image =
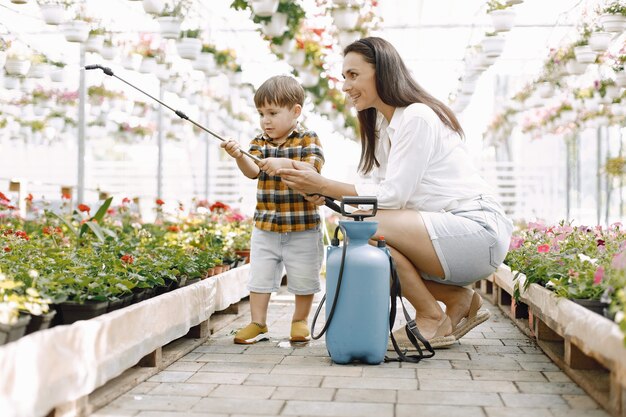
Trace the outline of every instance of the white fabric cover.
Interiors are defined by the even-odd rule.
[[[158,348],[186,334],[190,328],[210,318],[213,313],[229,306],[248,294],[244,284],[247,280],[249,264],[134,305],[85,321],[79,321],[71,325],[58,326],[23,337],[17,341],[0,347],[0,414],[4,417],[30,417],[43,416],[54,407],[85,396],[134,365],[143,357]]]

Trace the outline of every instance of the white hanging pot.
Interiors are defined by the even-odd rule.
[[[207,75],[211,75],[215,73],[216,68],[216,64],[212,53],[204,52],[204,53],[200,53],[196,60],[192,62],[192,67],[196,70],[203,71]]]
[[[622,71],[616,74],[616,78],[615,79],[616,85],[620,86],[621,87],[626,87],[626,72]]]
[[[103,47],[104,39],[104,35],[90,35],[85,43],[85,50],[88,52],[100,53]]]
[[[179,56],[186,59],[195,60],[199,55],[202,49],[202,43],[200,39],[196,38],[188,38],[184,37],[179,40],[176,45]]]
[[[358,8],[352,7],[348,7],[346,8],[338,8],[332,9],[331,13],[333,20],[334,25],[341,30],[353,30],[358,22],[359,16],[359,12]]]
[[[67,21],[67,15],[66,10],[64,6],[59,4],[40,4],[39,6],[43,19],[46,24],[55,25],[59,25]]]
[[[236,86],[241,85],[242,81],[242,76],[241,72],[229,72],[228,75],[229,82],[231,86]]]
[[[626,16],[619,14],[616,15],[612,14],[602,14],[598,19],[600,24],[606,32],[621,33],[626,27]]]
[[[581,63],[576,60],[571,59],[566,62],[566,71],[571,75],[580,75],[586,72],[587,64]]]
[[[285,39],[281,45],[277,45],[276,47],[278,52],[282,53],[285,56],[289,56],[291,53],[296,47],[296,41],[293,39],[289,40]]]
[[[488,14],[491,16],[494,29],[497,32],[509,31],[512,27],[516,16],[515,11],[510,8],[495,10]]]
[[[19,59],[10,57],[6,59],[5,66],[5,71],[10,75],[26,75],[31,65],[31,61],[26,59]]]
[[[58,67],[54,67],[50,73],[50,77],[51,81],[56,82],[62,82],[65,80],[67,72],[66,71],[64,67],[62,68]]]
[[[306,88],[311,88],[316,86],[319,82],[319,75],[317,72],[313,72],[304,70],[299,75],[301,82],[302,86]]]
[[[37,79],[45,78],[49,71],[49,68],[47,64],[39,63],[35,63],[37,64],[32,64],[29,71],[28,76],[32,78],[39,78]]]
[[[145,12],[149,14],[153,14],[158,15],[163,9],[165,5],[164,1],[162,0],[143,0],[142,3]]]
[[[269,22],[263,24],[263,33],[270,37],[275,37],[280,36],[286,31],[287,27],[287,18],[288,16],[284,13],[275,13]]]
[[[125,69],[133,71],[139,70],[138,69],[141,64],[142,59],[143,57],[139,54],[135,53],[131,53],[131,54],[125,56],[122,61],[122,65]]]
[[[352,30],[347,30],[349,31],[340,31],[338,34],[338,42],[340,46],[342,49],[347,47],[347,46],[361,38],[362,36],[360,32]]]
[[[117,57],[118,53],[118,48],[115,47],[110,45],[103,45],[103,46],[100,52],[101,56],[105,59],[111,61],[115,59]]]
[[[483,52],[487,57],[495,57],[500,56],[502,52],[505,44],[505,38],[497,36],[487,36],[481,40],[481,44]]]
[[[65,35],[67,42],[85,42],[89,35],[89,26],[87,22],[79,20],[75,20],[66,22],[61,25],[61,30]]]
[[[574,47],[574,52],[577,62],[581,63],[586,64],[594,63],[596,59],[596,52],[592,51],[589,45],[580,46]]]
[[[606,98],[611,102],[620,96],[621,89],[619,86],[615,85],[607,85],[605,91],[605,98]]]
[[[254,15],[264,17],[268,17],[273,15],[277,10],[279,4],[279,0],[253,0],[250,2],[250,6]]]
[[[0,51],[0,68],[4,67],[5,63],[6,63],[7,55],[6,51]]]
[[[161,36],[167,39],[177,39],[180,33],[180,27],[183,21],[179,18],[170,16],[165,16],[163,17],[159,17],[156,19],[159,24],[160,28]]]
[[[306,54],[304,50],[303,49],[299,49],[287,55],[287,60],[289,64],[293,67],[301,67],[304,65],[306,58]]]
[[[5,76],[3,82],[5,88],[11,90],[18,89],[20,86],[20,79],[16,77],[9,76]]]
[[[611,103],[610,109],[611,113],[616,116],[623,116],[626,112],[624,106],[624,104],[620,103],[613,103],[612,105]]]
[[[551,98],[554,92],[554,88],[552,84],[548,82],[542,82],[537,85],[537,92],[541,98]]]
[[[157,67],[157,62],[155,58],[151,57],[143,57],[143,58],[139,67],[139,71],[140,73],[149,74],[156,73]]]
[[[605,52],[608,48],[612,38],[613,38],[613,34],[609,32],[592,32],[588,41],[590,47],[592,51],[597,52]]]

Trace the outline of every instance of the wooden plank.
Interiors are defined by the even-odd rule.
[[[565,362],[570,368],[575,369],[605,369],[600,363],[591,357],[585,354],[572,342],[570,338],[565,338]]]
[[[188,332],[184,337],[189,338],[205,338],[209,337],[211,333],[209,325],[209,320],[205,320],[197,325],[190,328]]]
[[[541,340],[551,342],[559,342],[564,343],[564,338],[561,336],[548,326],[539,318],[533,313],[533,330],[537,340]]]
[[[162,347],[158,347],[157,349],[143,357],[138,363],[137,366],[142,367],[159,367],[161,363],[162,359]]]

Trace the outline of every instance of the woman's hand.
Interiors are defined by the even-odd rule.
[[[313,194],[309,195],[305,194],[302,194],[305,200],[318,206],[320,206],[324,205],[326,201],[325,197],[318,194]]]
[[[322,185],[325,179],[324,177],[319,174],[311,164],[299,161],[292,161],[292,168],[282,168],[277,171],[277,175],[281,177],[282,181],[290,188],[295,190],[303,194],[320,194]]]

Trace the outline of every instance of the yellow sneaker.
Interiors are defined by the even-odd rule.
[[[308,327],[306,320],[299,320],[292,322],[291,329],[291,333],[290,342],[304,342],[309,340],[309,335],[310,335]]]
[[[263,326],[256,322],[252,322],[245,327],[241,329],[235,334],[234,341],[235,344],[253,344],[259,341],[264,340],[268,340],[269,338],[267,334],[268,330],[266,325]]]

